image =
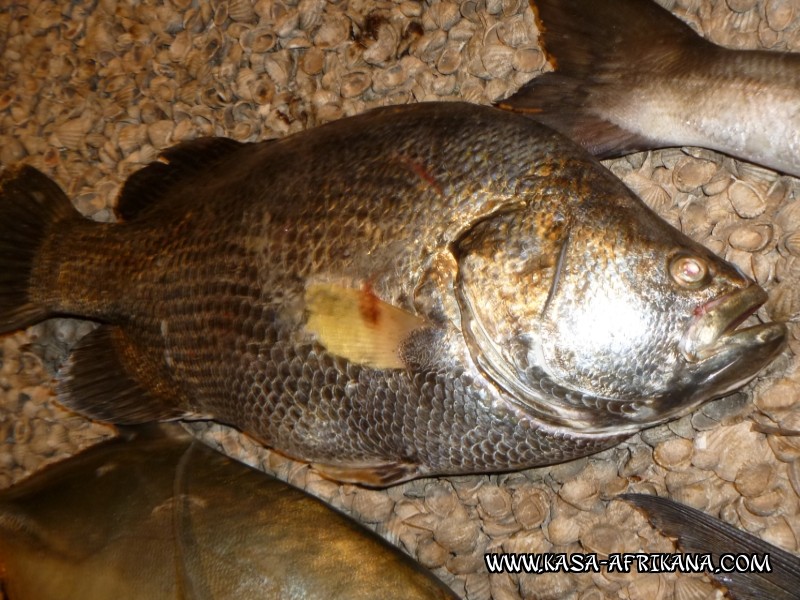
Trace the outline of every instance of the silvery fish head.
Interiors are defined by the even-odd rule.
[[[742,325],[766,300],[766,293],[740,271],[664,222],[610,176],[572,184],[573,193],[565,199],[563,188],[538,189],[531,199],[510,212],[498,213],[472,227],[455,245],[460,270],[456,286],[465,338],[474,362],[520,409],[554,425],[591,433],[634,431],[681,416],[707,400],[725,394],[749,381],[780,352],[788,332],[782,323]]]

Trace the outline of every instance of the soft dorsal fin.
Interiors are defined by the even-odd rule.
[[[142,211],[155,204],[175,186],[188,181],[193,177],[226,159],[246,144],[228,138],[216,137],[206,137],[180,143],[162,152],[159,159],[131,175],[125,183],[118,198],[115,212],[120,220],[130,220],[136,218]]]

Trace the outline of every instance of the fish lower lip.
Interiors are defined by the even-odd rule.
[[[779,335],[782,325],[774,324],[764,324],[737,330],[737,328],[767,300],[767,293],[757,285],[752,285],[746,288],[735,291],[710,301],[695,310],[696,316],[684,335],[681,344],[681,350],[687,361],[694,362],[701,361],[715,355],[725,346],[731,344],[737,345],[764,342],[763,335],[766,330],[775,330],[769,338]]]

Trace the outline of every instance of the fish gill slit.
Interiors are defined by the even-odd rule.
[[[567,232],[561,246],[556,264],[555,271],[552,284],[549,290],[542,312],[542,314],[546,314],[549,309],[551,303],[559,286],[562,272],[563,271],[566,259],[566,253],[569,243],[569,232]]]

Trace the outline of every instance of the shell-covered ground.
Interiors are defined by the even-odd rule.
[[[204,135],[222,135],[245,141],[279,137],[383,104],[462,99],[483,104],[501,99],[546,68],[532,12],[524,0],[403,1],[381,0],[146,0],[0,1],[0,164],[27,162],[53,176],[87,217],[110,221],[115,197],[124,179],[174,142]],[[679,574],[488,574],[483,557],[485,552],[670,552],[673,546],[628,505],[612,498],[625,491],[657,493],[690,504],[796,553],[800,536],[800,438],[765,432],[800,427],[800,182],[705,150],[669,149],[610,161],[606,164],[666,219],[755,277],[772,296],[758,316],[789,321],[790,344],[781,357],[746,388],[671,424],[647,431],[600,455],[554,467],[498,476],[475,476],[418,480],[379,492],[325,481],[305,467],[259,448],[235,432],[216,425],[195,424],[190,427],[227,451],[318,495],[388,537],[469,599],[556,598],[715,598],[721,594],[704,576]],[[0,339],[0,488],[113,433],[112,428],[90,422],[59,407],[53,398],[52,375],[68,347],[93,326],[61,318]],[[795,0],[679,0],[667,6],[711,40],[729,47],[800,51],[800,4]]]

